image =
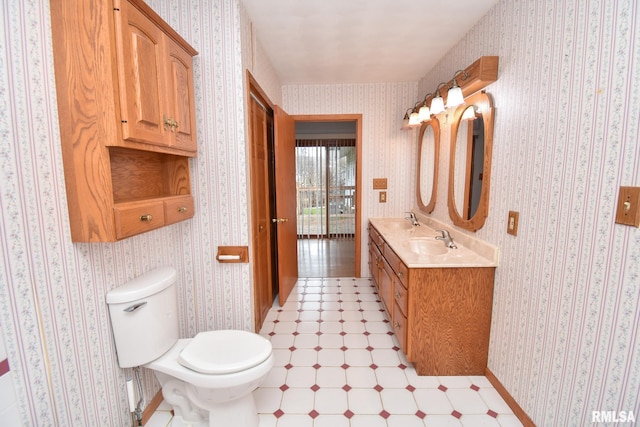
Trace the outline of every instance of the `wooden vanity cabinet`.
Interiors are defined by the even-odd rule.
[[[192,57],[198,53],[149,7],[140,0],[51,0],[51,13],[57,97],[63,160],[72,240],[76,242],[111,242],[193,217],[194,205],[190,181],[190,158],[197,154],[196,143],[193,85]]]
[[[433,268],[409,268],[370,223],[370,254],[373,234],[382,244],[380,263],[379,292],[399,343],[408,360],[414,365],[419,375],[484,375],[487,364],[495,267]]]

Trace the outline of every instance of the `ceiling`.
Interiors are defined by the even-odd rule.
[[[406,82],[418,81],[481,19],[498,0],[242,0],[253,23],[253,30],[283,84]]]

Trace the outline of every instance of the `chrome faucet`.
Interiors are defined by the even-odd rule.
[[[458,249],[454,242],[452,238],[447,230],[435,230],[440,233],[442,234],[434,237],[437,240],[442,240],[448,248],[454,249]]]
[[[420,224],[417,219],[414,213],[412,212],[404,212],[410,216],[406,217],[405,218],[405,219],[410,220],[413,226],[420,226]]]

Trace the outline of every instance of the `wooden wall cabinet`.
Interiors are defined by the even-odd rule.
[[[191,192],[189,159],[197,154],[192,59],[198,53],[141,0],[51,0],[51,14],[59,121],[72,240],[76,242],[105,242],[114,241],[193,217],[194,204]]]
[[[418,375],[484,375],[487,364],[495,267],[431,268],[408,268],[373,226],[369,223],[369,254],[380,254],[379,259],[370,265],[373,277],[399,343],[407,358],[415,367]]]

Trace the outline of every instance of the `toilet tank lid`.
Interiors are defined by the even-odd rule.
[[[153,295],[167,288],[175,282],[177,273],[175,269],[171,267],[163,267],[155,269],[135,278],[123,285],[108,292],[106,296],[106,303],[111,304],[126,303],[130,302]]]

